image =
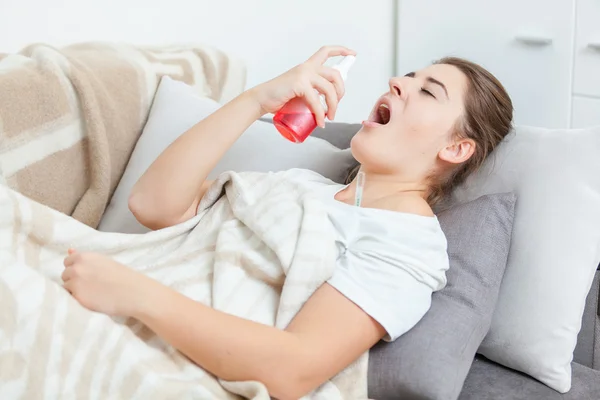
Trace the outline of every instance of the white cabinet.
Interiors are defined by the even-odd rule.
[[[577,94],[600,97],[600,0],[578,0],[577,7],[577,23],[576,36],[575,59],[574,86],[574,93]]]
[[[398,11],[397,64],[398,74],[421,68],[435,60],[448,55],[463,57],[476,62],[490,70],[505,85],[514,103],[516,123],[553,128],[568,127],[570,123],[573,86],[573,64],[575,20],[575,0],[505,0],[501,1],[463,0],[400,0]],[[600,19],[597,15],[589,18],[598,26]],[[600,0],[583,0],[590,2],[600,2]]]
[[[600,126],[600,98],[593,98],[578,96],[574,96],[573,101],[572,128],[583,128],[591,126]]]

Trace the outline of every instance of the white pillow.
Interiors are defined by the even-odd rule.
[[[127,233],[141,233],[149,231],[138,222],[128,208],[128,197],[134,185],[144,172],[165,148],[188,129],[220,107],[219,103],[207,98],[199,97],[191,86],[165,76],[161,80],[154,99],[147,122],[133,152],[128,164],[99,225],[97,230]],[[303,144],[296,144],[288,141],[279,134],[273,125],[267,122],[256,121],[228,151],[207,178],[213,179],[225,171],[278,171],[293,168],[303,168],[312,170],[337,182],[342,182],[348,170],[352,167],[354,160],[349,149],[341,150],[324,140],[310,136]],[[221,132],[213,132],[217,136]]]
[[[488,358],[509,367],[526,373],[564,394],[571,388],[571,363],[580,327],[585,303],[600,257],[600,127],[580,130],[551,130],[519,126],[497,149],[481,170],[456,191],[456,202],[462,202],[474,199],[484,194],[511,191],[517,194],[512,240],[507,265],[490,331],[478,351]]]

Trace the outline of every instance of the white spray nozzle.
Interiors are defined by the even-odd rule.
[[[343,79],[346,80],[348,72],[352,66],[355,61],[356,57],[352,55],[348,55],[343,58],[340,62],[332,67],[333,68],[339,71],[342,76]]]
[[[355,60],[355,56],[349,55],[344,57],[341,61],[331,67],[339,71],[344,81],[346,80],[348,72]],[[328,111],[328,107],[326,103],[325,97],[321,94],[319,97],[321,104],[326,112]]]

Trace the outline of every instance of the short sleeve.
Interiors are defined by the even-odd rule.
[[[336,224],[339,234],[336,243],[338,247],[338,255],[336,268],[328,283],[362,309],[384,327],[388,334],[385,340],[392,341],[411,329],[425,314],[430,308],[432,293],[444,287],[446,283],[445,273],[449,266],[446,240],[437,220],[408,214],[400,215],[370,212],[355,216]],[[340,225],[345,221],[354,220],[353,224]]]
[[[377,321],[387,331],[386,341],[392,341],[408,331],[421,319],[430,308],[431,302],[432,289],[426,285],[416,280],[409,274],[396,266],[383,263],[376,257],[363,253],[355,253],[346,249],[346,254],[341,256],[344,260],[339,260],[337,268],[328,283]]]

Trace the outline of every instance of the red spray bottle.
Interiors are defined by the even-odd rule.
[[[273,122],[278,131],[287,139],[296,143],[302,143],[314,130],[318,126],[314,114],[305,102],[300,98],[294,98],[288,102],[274,115]],[[349,70],[355,60],[355,56],[349,55],[343,58],[340,62],[332,67],[340,72],[343,80],[345,81]],[[326,113],[327,107],[324,95],[320,94],[319,97]]]

